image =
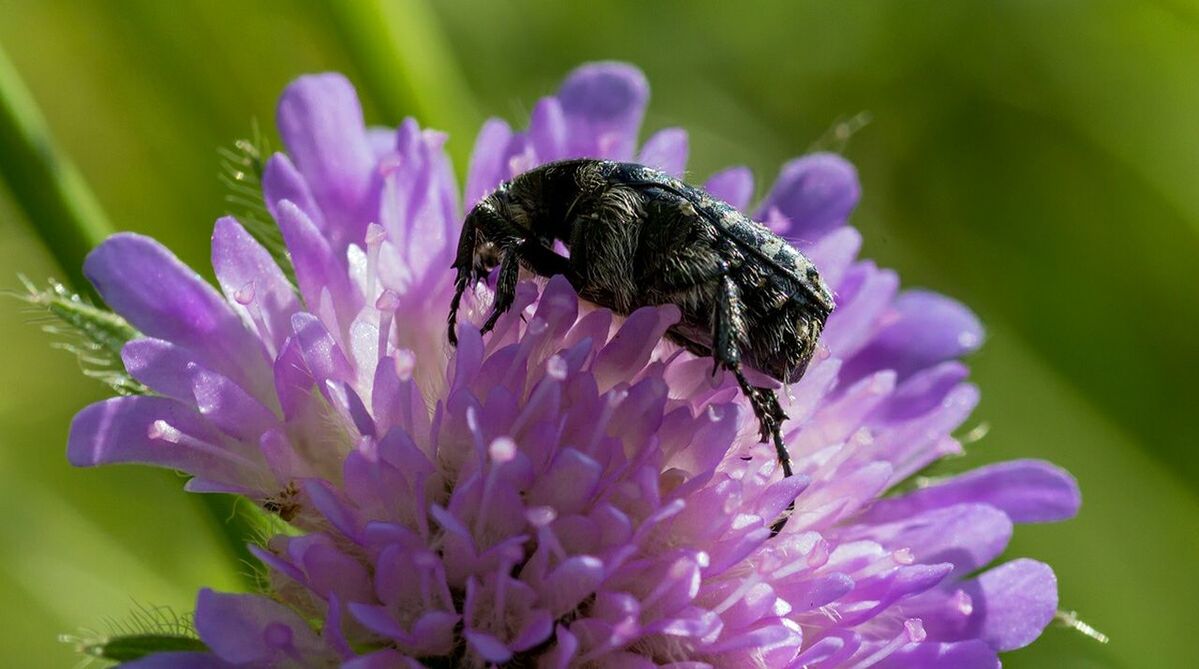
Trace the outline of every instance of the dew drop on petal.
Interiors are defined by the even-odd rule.
[[[243,306],[247,306],[253,302],[255,297],[255,289],[253,281],[251,281],[235,291],[234,298],[237,303]]]

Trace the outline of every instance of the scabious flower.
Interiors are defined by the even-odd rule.
[[[1020,461],[988,466],[891,496],[889,490],[962,446],[950,434],[966,420],[979,396],[959,358],[979,347],[984,333],[974,315],[959,303],[930,291],[900,291],[896,274],[857,257],[861,236],[845,223],[860,194],[855,169],[835,154],[813,154],[788,163],[755,214],[799,245],[815,262],[838,298],[816,358],[803,380],[780,390],[789,418],[784,430],[797,475],[785,479],[734,381],[662,339],[680,313],[671,305],[641,308],[625,318],[581,301],[563,277],[523,282],[514,307],[486,338],[476,328],[492,299],[486,285],[467,295],[457,350],[445,343],[452,256],[463,212],[498,183],[543,162],[578,156],[636,160],[682,176],[688,151],[685,131],[664,129],[636,148],[649,88],[640,72],[627,65],[600,62],[573,71],[557,94],[539,101],[525,133],[489,120],[477,140],[462,203],[439,135],[407,120],[396,131],[366,128],[352,85],[334,73],[300,78],[284,91],[276,119],[288,152],[271,156],[262,179],[265,202],[286,241],[298,290],[260,244],[233,217],[217,220],[211,252],[219,293],[151,238],[115,235],[91,254],[84,270],[105,300],[143,334],[122,351],[126,370],[154,394],[110,399],[83,409],[72,424],[68,453],[76,466],[138,461],[188,472],[190,491],[244,494],[296,528],[252,550],[270,570],[269,591],[259,594],[199,593],[194,624],[209,652],[152,654],[139,667],[785,667],[995,667],[1000,654],[1037,638],[1058,609],[1052,569],[1028,558],[988,567],[1004,549],[1015,524],[1072,517],[1080,500],[1071,476],[1043,462]],[[731,168],[708,179],[707,189],[746,210],[755,186],[747,168]],[[770,527],[794,500],[794,509],[777,537]]]

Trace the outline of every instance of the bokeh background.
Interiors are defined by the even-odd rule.
[[[654,87],[646,130],[678,125],[691,130],[693,178],[737,162],[754,167],[762,189],[782,162],[819,144],[833,125],[867,111],[872,119],[842,150],[860,169],[865,196],[852,221],[866,234],[865,254],[899,270],[907,286],[933,287],[973,306],[989,329],[987,345],[971,361],[984,398],[968,427],[991,428],[954,467],[1016,457],[1044,457],[1069,468],[1080,479],[1085,505],[1076,521],[1019,528],[1009,552],[1049,561],[1059,574],[1061,604],[1112,638],[1105,646],[1063,627],[1051,627],[1036,645],[1005,657],[1011,667],[1184,667],[1199,661],[1194,629],[1199,590],[1199,464],[1196,421],[1199,314],[1199,5],[1180,1],[1035,0],[990,2],[639,2],[578,3],[495,1],[0,0],[0,48],[40,109],[58,151],[76,166],[96,205],[87,211],[114,227],[155,235],[205,273],[212,221],[227,210],[217,150],[251,133],[254,121],[272,133],[274,96],[298,74],[336,68],[357,82],[370,123],[397,124],[406,114],[451,133],[449,148],[461,176],[480,121],[495,114],[522,126],[533,103],[578,62],[619,58],[642,66]],[[73,412],[106,394],[104,386],[81,377],[71,355],[52,349],[16,299],[0,301],[0,661],[7,666],[71,666],[79,659],[56,636],[121,620],[132,608],[163,605],[187,612],[198,587],[241,588],[243,571],[207,508],[180,491],[182,478],[141,468],[72,471],[63,458],[67,427]],[[47,187],[19,153],[6,152],[0,185],[0,289],[20,290],[16,276],[70,278],[41,240],[60,221],[38,203]]]

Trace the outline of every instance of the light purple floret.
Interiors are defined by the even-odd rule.
[[[106,301],[146,335],[125,348],[126,369],[157,395],[109,399],[82,410],[72,424],[68,457],[79,466],[137,461],[186,471],[190,490],[238,492],[282,514],[301,532],[253,549],[272,574],[268,595],[199,594],[195,623],[211,653],[150,656],[130,667],[341,666],[358,668],[501,665],[553,667],[997,667],[999,654],[1035,640],[1057,610],[1056,576],[1048,566],[1026,558],[988,567],[1005,550],[1015,522],[1049,522],[1074,516],[1080,499],[1070,474],[1037,460],[997,464],[888,497],[888,490],[962,446],[952,437],[979,400],[960,358],[982,344],[981,324],[965,306],[933,292],[900,291],[895,273],[856,258],[861,236],[845,224],[860,195],[855,168],[835,154],[816,154],[789,162],[757,212],[811,255],[838,298],[816,358],[804,379],[780,391],[790,420],[783,427],[797,475],[784,480],[735,382],[662,339],[680,314],[674,306],[645,307],[624,318],[579,300],[563,277],[520,284],[515,305],[486,339],[475,329],[492,298],[484,286],[467,296],[458,349],[448,349],[444,328],[462,201],[442,146],[446,137],[407,121],[393,132],[365,128],[354,89],[338,74],[303,76],[284,91],[277,118],[287,151],[268,162],[263,191],[295,265],[298,296],[265,250],[232,217],[218,220],[212,241],[219,293],[152,239],[121,233],[91,254],[84,269]],[[687,157],[687,133],[669,128],[636,147],[649,90],[642,74],[629,65],[597,62],[572,72],[557,95],[539,101],[525,132],[491,119],[477,139],[464,194],[467,208],[502,181],[543,162],[579,155],[638,160],[681,174]],[[734,167],[710,178],[709,190],[746,209],[755,187],[749,170]],[[772,538],[770,526],[795,501],[782,533]]]

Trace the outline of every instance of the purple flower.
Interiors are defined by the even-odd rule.
[[[1048,566],[1025,558],[988,568],[1006,546],[1015,523],[1070,518],[1080,502],[1073,478],[1045,462],[1021,461],[990,466],[888,497],[888,490],[962,446],[950,434],[967,419],[979,396],[959,358],[980,346],[983,329],[967,308],[935,292],[899,291],[897,274],[856,258],[861,236],[845,223],[860,194],[855,169],[839,156],[816,153],[787,164],[757,214],[809,254],[838,296],[816,360],[803,380],[784,389],[785,435],[797,475],[784,479],[734,381],[662,339],[680,314],[672,305],[642,308],[624,318],[580,301],[563,277],[522,283],[515,306],[485,339],[476,328],[492,297],[484,286],[467,296],[458,349],[448,349],[444,329],[461,207],[441,135],[406,121],[396,132],[366,128],[352,87],[339,75],[304,76],[284,92],[277,119],[287,150],[267,163],[263,193],[294,262],[298,296],[267,252],[232,217],[218,220],[212,239],[219,294],[151,238],[117,234],[91,254],[84,270],[108,303],[145,334],[123,350],[127,371],[157,394],[110,399],[82,410],[72,425],[68,457],[78,466],[139,461],[186,471],[189,490],[238,492],[282,516],[299,530],[253,550],[271,571],[270,592],[263,595],[199,594],[196,628],[212,653],[151,655],[137,666],[491,666],[510,662],[539,667],[996,667],[998,653],[1033,642],[1057,611],[1056,577]],[[674,128],[653,135],[635,151],[649,89],[640,71],[624,64],[598,63],[575,70],[558,93],[537,103],[527,132],[491,119],[478,137],[464,194],[467,208],[503,180],[543,162],[575,155],[638,160],[681,175],[687,158],[687,134]],[[734,167],[710,178],[708,190],[745,209],[755,188],[749,170]],[[778,537],[769,528],[794,499],[794,511]]]

